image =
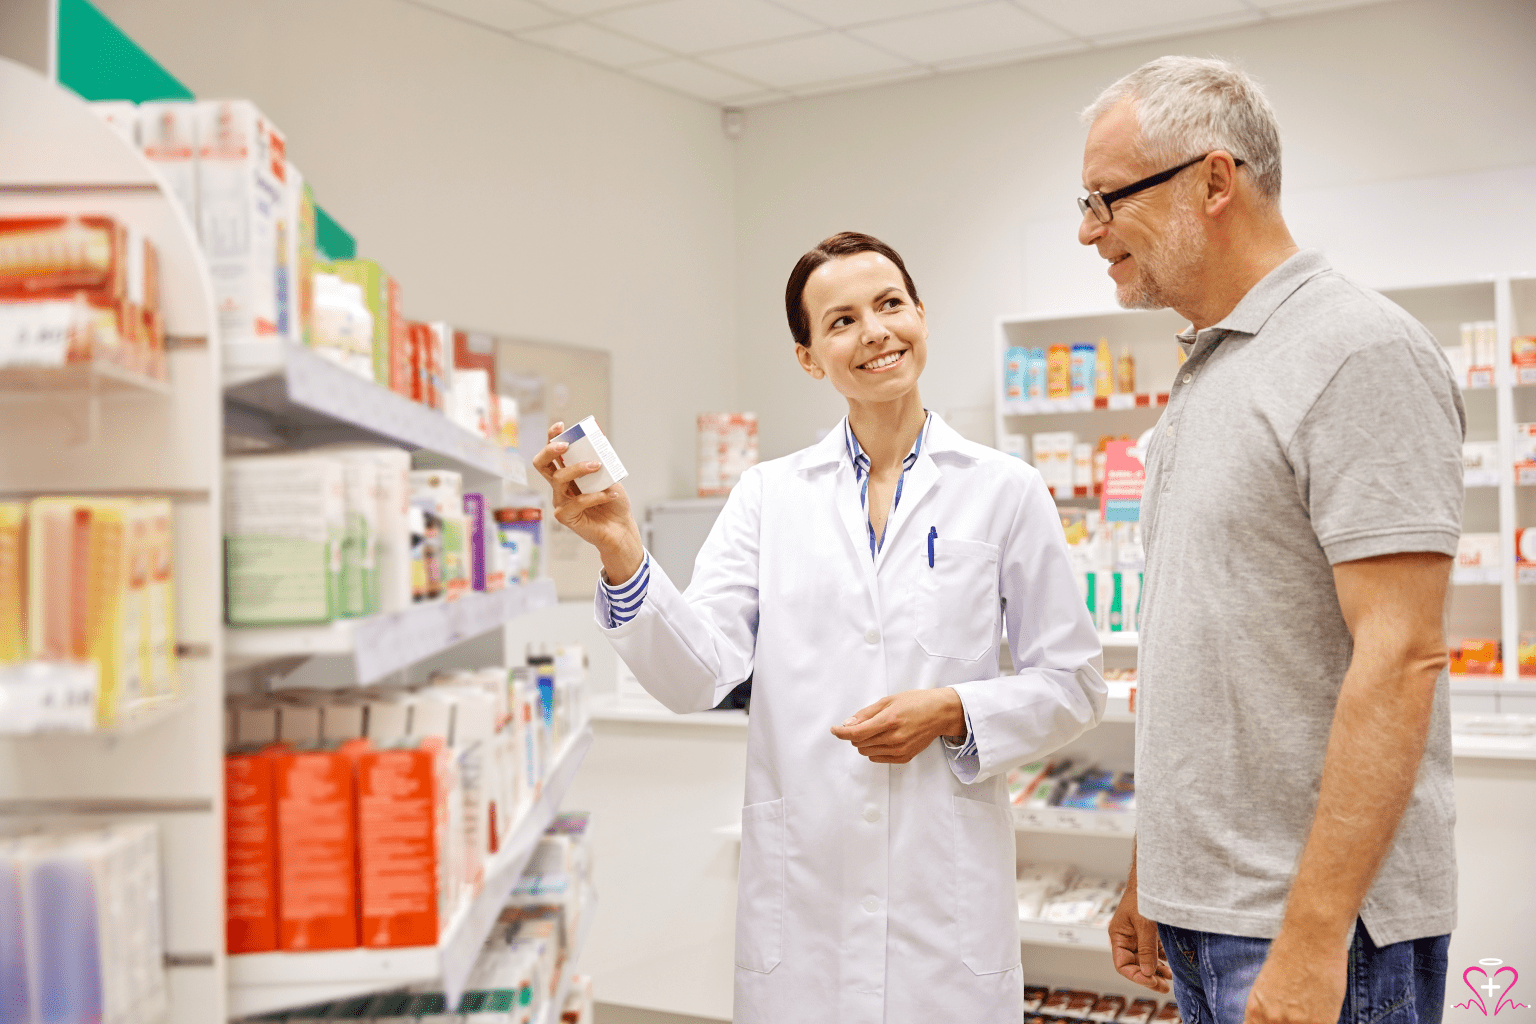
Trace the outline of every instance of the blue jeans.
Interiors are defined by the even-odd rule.
[[[1358,920],[1349,952],[1347,989],[1339,1019],[1340,1024],[1441,1024],[1448,959],[1449,935],[1404,941],[1383,947],[1376,946]],[[1269,952],[1270,940],[1196,931],[1160,924],[1158,930],[1173,977],[1173,987],[1180,1014],[1186,1024],[1243,1024],[1249,992]]]

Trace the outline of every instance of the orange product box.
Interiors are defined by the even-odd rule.
[[[388,385],[391,390],[406,397],[412,397],[412,382],[410,348],[411,344],[408,323],[401,314],[400,289],[397,281],[391,276],[387,284],[388,340],[389,376]]]
[[[279,926],[276,784],[276,754],[272,750],[258,753],[228,755],[225,760],[226,838],[226,947],[229,954],[277,950]]]
[[[53,217],[0,218],[0,298],[9,301],[66,298],[83,293],[96,307],[113,308],[125,298],[127,287],[127,228],[115,219],[104,216],[61,216]]]
[[[452,363],[454,369],[478,369],[487,371],[490,395],[487,412],[487,437],[498,439],[501,435],[499,403],[495,399],[498,389],[495,355],[495,339],[488,335],[455,330],[453,337],[453,348]]]
[[[431,945],[438,941],[443,842],[445,838],[447,813],[443,745],[433,738],[412,749],[369,750],[358,757],[358,867],[362,946],[373,948]]]
[[[1475,638],[1463,639],[1459,650],[1453,652],[1451,669],[1453,673],[1473,675],[1496,675],[1502,673],[1502,661],[1499,641],[1495,639]]]
[[[344,750],[284,752],[276,756],[275,777],[278,831],[279,948],[290,951],[347,948],[358,946],[355,797],[353,758]]]
[[[415,322],[407,322],[408,347],[410,366],[410,398],[420,404],[429,405],[428,397],[429,383],[426,362],[429,357],[422,331],[425,325]]]

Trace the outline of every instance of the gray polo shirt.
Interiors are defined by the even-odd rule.
[[[1272,271],[1218,325],[1179,338],[1187,353],[1149,447],[1142,524],[1147,553],[1136,724],[1139,910],[1152,920],[1197,930],[1266,938],[1277,935],[1290,885],[1313,819],[1329,733],[1353,645],[1336,597],[1333,564],[1391,553],[1427,551],[1455,555],[1462,522],[1464,407],[1441,347],[1425,328],[1392,302],[1333,271],[1319,252],[1303,250]],[[1360,913],[1378,945],[1451,932],[1455,922],[1454,803],[1447,675],[1437,681],[1429,739],[1409,808]]]

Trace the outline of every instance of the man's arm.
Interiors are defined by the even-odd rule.
[[[1448,663],[1443,618],[1452,559],[1437,553],[1419,552],[1388,555],[1337,564],[1333,569],[1338,600],[1353,641],[1353,655],[1340,692],[1326,754],[1314,820],[1288,900],[1281,930],[1253,987],[1247,1006],[1248,1024],[1331,1024],[1338,1019],[1346,987],[1347,937],[1410,800],[1427,737],[1437,677]]]
[[[1115,969],[1128,980],[1159,993],[1167,993],[1170,989],[1171,970],[1166,962],[1156,923],[1139,914],[1138,901],[1135,841],[1125,891],[1108,927],[1112,958]]]

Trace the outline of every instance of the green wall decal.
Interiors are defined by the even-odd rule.
[[[58,0],[57,63],[59,82],[87,100],[126,100],[137,102],[156,100],[193,100],[193,93],[145,52],[87,0]]]
[[[353,236],[330,216],[323,208],[316,204],[315,209],[316,233],[316,249],[320,258],[327,261],[356,258],[356,242]]]

